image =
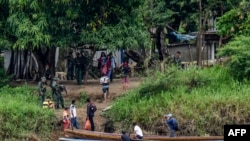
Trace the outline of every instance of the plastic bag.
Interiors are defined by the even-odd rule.
[[[85,125],[84,129],[86,130],[90,130],[91,128],[91,124],[89,119],[87,119]]]

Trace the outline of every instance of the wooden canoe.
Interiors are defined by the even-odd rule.
[[[66,132],[66,134],[72,137],[82,138],[83,139],[91,139],[108,140],[112,140],[116,141],[121,140],[121,134],[113,133],[112,133],[94,132],[86,130],[81,130],[77,129],[71,130],[72,129],[67,129]],[[144,135],[143,140],[149,140],[166,141],[211,141],[215,140],[220,141],[224,141],[223,136],[183,136],[172,138],[171,138],[167,136],[148,135]]]

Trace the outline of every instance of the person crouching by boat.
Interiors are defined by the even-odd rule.
[[[63,113],[63,120],[64,134],[66,136],[65,130],[70,128],[70,121],[69,112],[69,108],[67,107],[65,107]]]
[[[172,114],[168,114],[164,116],[166,117],[166,123],[169,127],[170,131],[170,137],[175,137],[176,136],[175,133],[178,129],[178,125],[177,121],[173,116]]]
[[[55,107],[54,106],[54,102],[52,101],[50,96],[47,96],[46,100],[43,102],[43,108],[46,109],[54,109]]]
[[[143,139],[143,134],[142,129],[138,126],[136,122],[133,123],[134,129],[135,139]]]
[[[130,141],[130,139],[129,135],[127,135],[126,131],[122,131],[121,140],[122,141]]]
[[[75,126],[76,129],[79,129],[79,126],[77,118],[76,111],[75,100],[72,100],[72,102],[70,106],[70,112],[71,124],[72,130]]]

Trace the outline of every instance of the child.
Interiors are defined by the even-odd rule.
[[[70,128],[70,119],[69,114],[69,110],[66,106],[66,108],[64,108],[63,115],[63,123],[64,129],[64,133],[65,135],[65,130]]]
[[[106,100],[108,96],[107,96],[109,92],[109,79],[106,75],[106,74],[103,73],[101,78],[100,79],[100,83],[102,86],[103,93],[104,97],[104,102],[106,102]]]
[[[131,70],[129,65],[127,61],[123,61],[125,62],[121,64],[122,70],[122,82],[123,90],[127,91],[128,89],[128,77],[130,70]]]
[[[51,97],[49,96],[47,96],[47,98],[43,103],[43,108],[50,109],[54,109],[54,103],[55,102],[51,101]]]

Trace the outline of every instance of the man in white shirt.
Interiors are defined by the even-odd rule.
[[[102,89],[104,97],[104,103],[106,101],[108,93],[109,93],[109,77],[104,74],[103,75],[100,79],[100,84],[102,85]]]
[[[75,100],[72,100],[72,104],[70,106],[70,115],[72,128],[72,130],[74,126],[76,129],[79,129],[79,126],[77,118],[76,111]]]
[[[143,134],[141,129],[137,124],[135,121],[133,124],[134,128],[135,138],[138,139],[143,139]]]

